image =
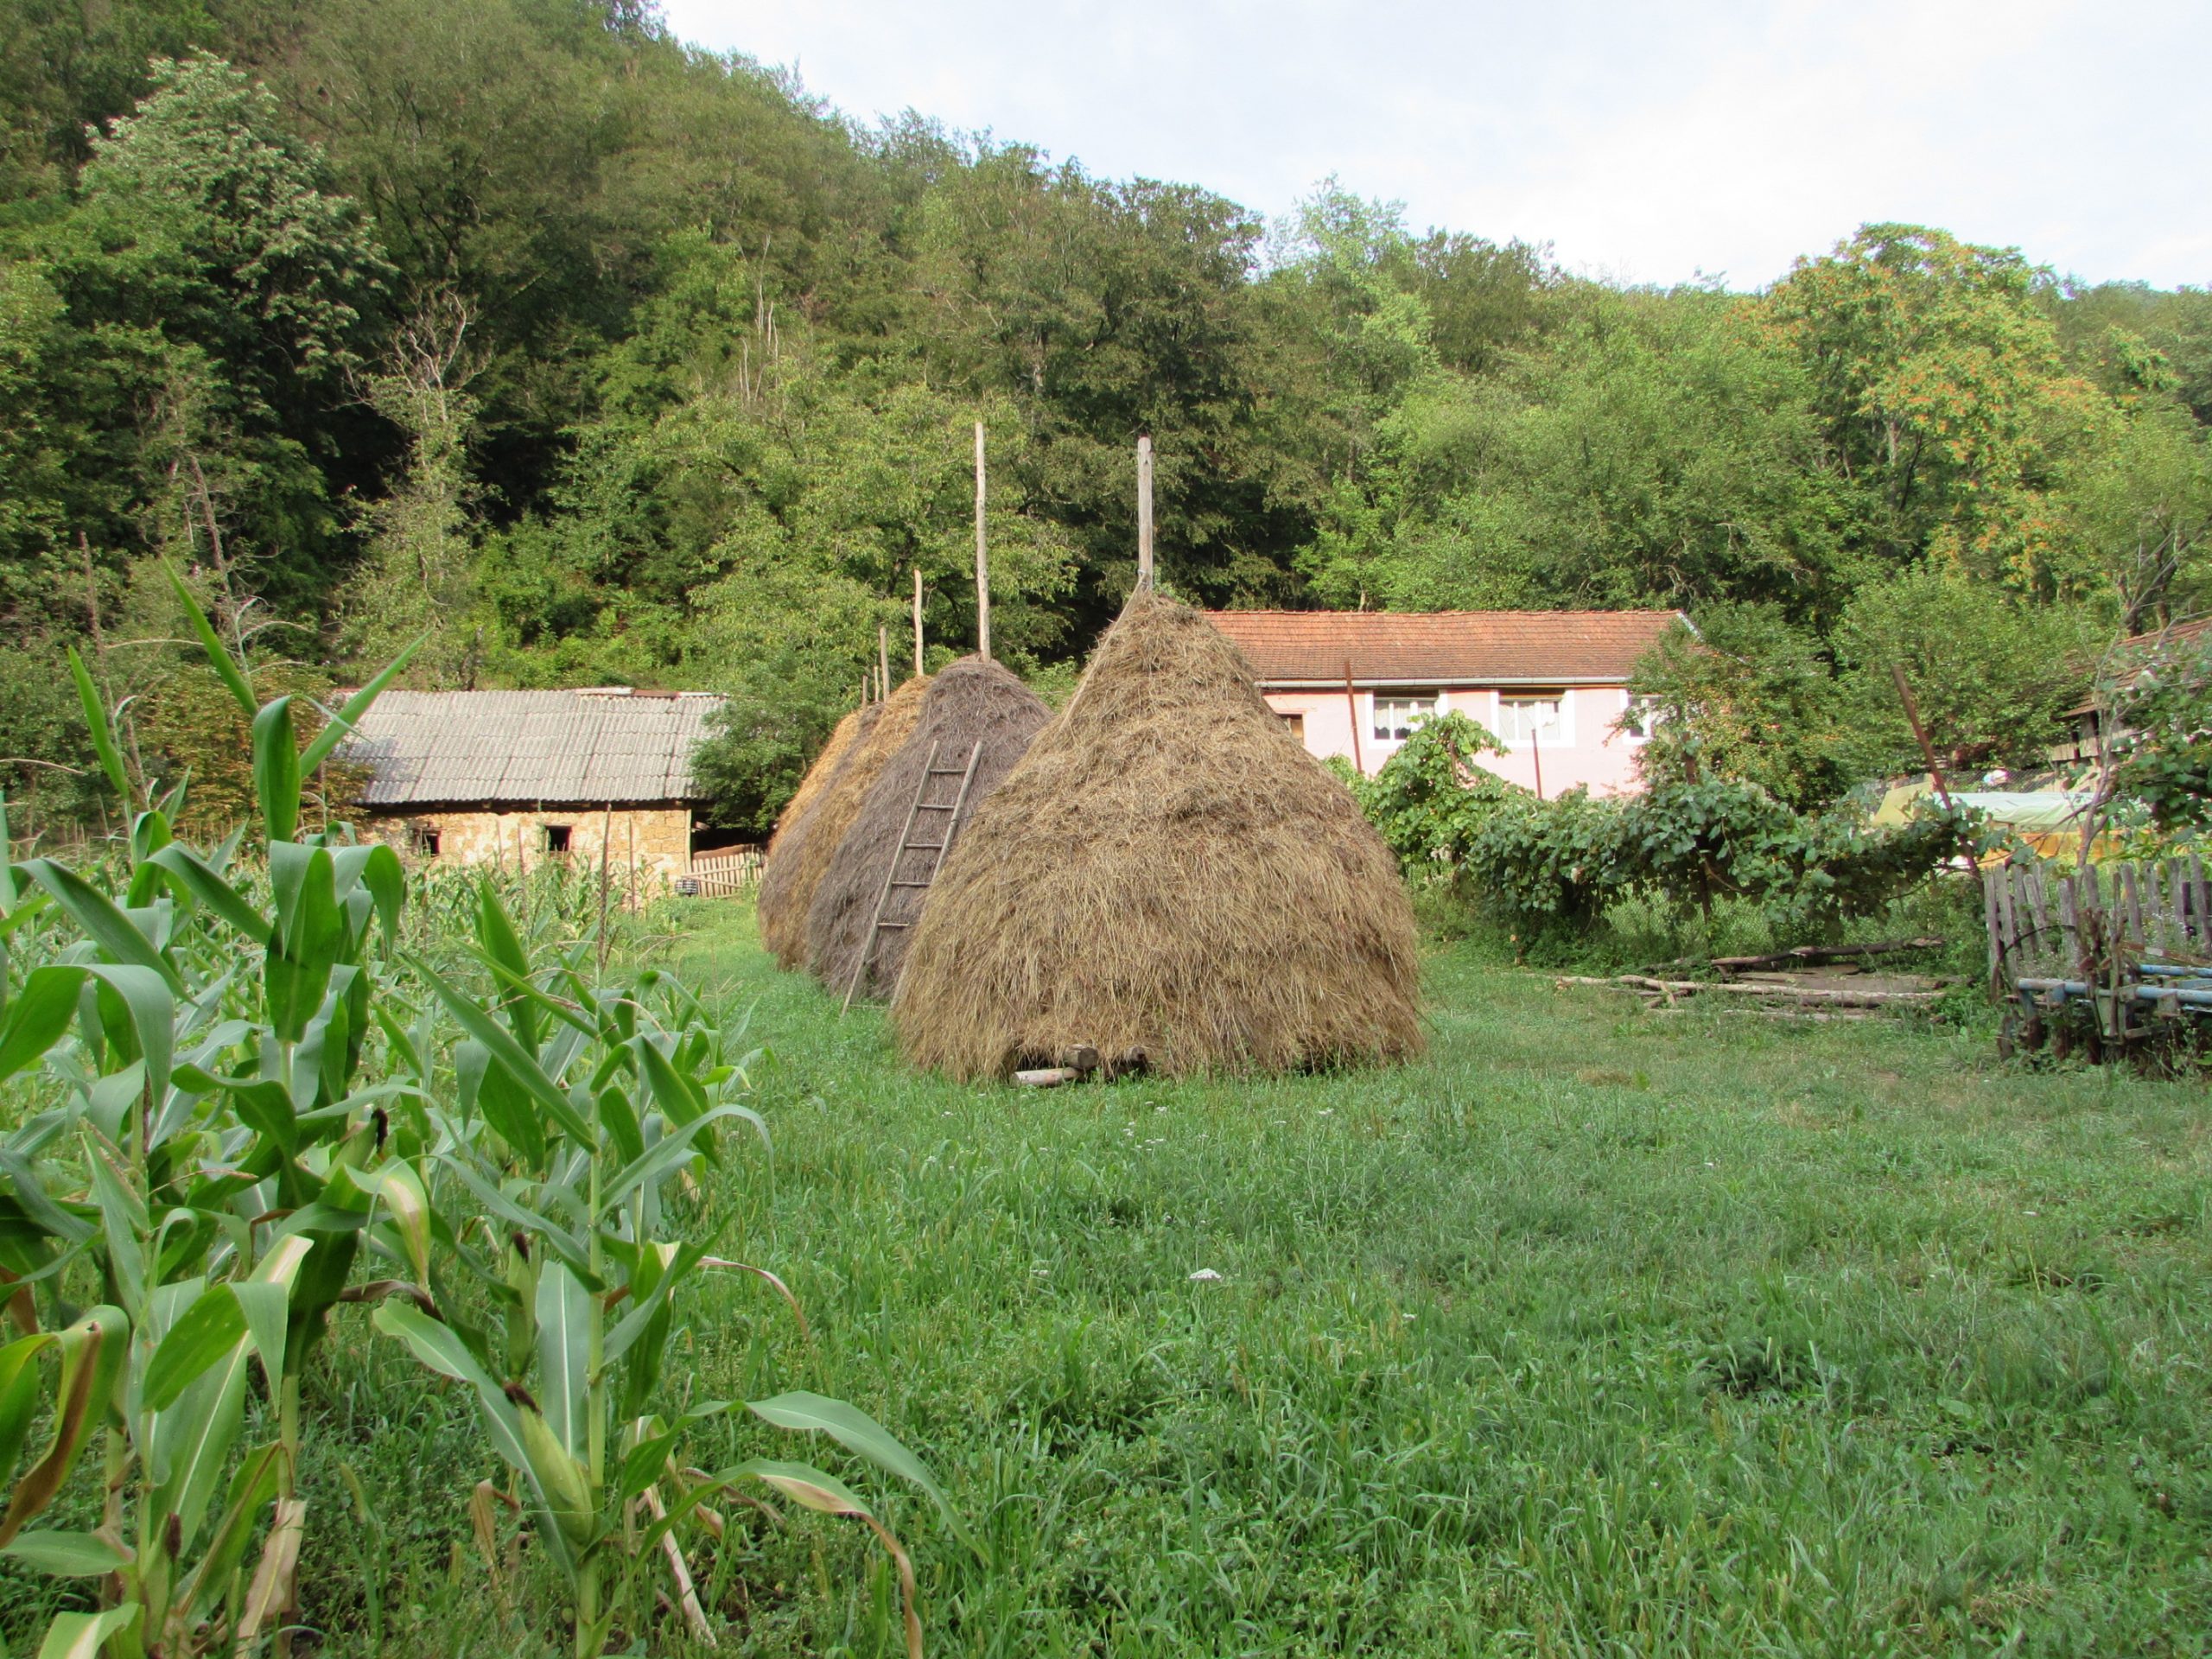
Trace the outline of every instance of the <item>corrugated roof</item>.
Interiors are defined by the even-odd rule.
[[[1461,684],[1624,683],[1639,658],[1681,614],[1671,610],[1632,611],[1462,611],[1433,613],[1232,611],[1206,613],[1208,620],[1242,648],[1263,685],[1342,683],[1347,672],[1361,683]]]
[[[705,693],[633,693],[625,687],[577,690],[384,692],[340,751],[341,760],[366,767],[372,776],[361,800],[367,806],[502,802],[588,804],[677,801],[696,797],[690,759],[721,696]]]

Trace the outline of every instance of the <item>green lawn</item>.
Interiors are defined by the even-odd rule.
[[[1442,951],[1429,965],[1434,1043],[1425,1061],[1395,1071],[1239,1083],[1128,1083],[1041,1091],[954,1087],[896,1065],[880,1013],[855,1011],[768,963],[744,907],[714,907],[673,965],[752,1015],[779,1062],[763,1091],[775,1170],[740,1150],[713,1207],[730,1223],[722,1248],[781,1272],[814,1323],[818,1363],[767,1295],[731,1279],[700,1309],[691,1373],[702,1399],[811,1385],[862,1402],[925,1455],[988,1545],[990,1566],[965,1553],[920,1500],[877,1482],[919,1568],[931,1652],[1009,1655],[2200,1653],[2212,1647],[2207,1098],[2202,1087],[2004,1069],[1986,1042],[1922,1027],[1642,1017],[1616,998]],[[304,1575],[310,1616],[336,1650],[532,1652],[555,1633],[501,1612],[468,1540],[467,1486],[493,1469],[467,1414],[346,1315]],[[896,1653],[892,1583],[856,1534],[808,1516],[780,1535],[734,1516],[733,1548],[704,1589],[734,1622],[725,1651]]]

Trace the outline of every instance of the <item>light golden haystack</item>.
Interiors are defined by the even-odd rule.
[[[901,683],[881,705],[864,735],[857,735],[826,779],[808,810],[782,833],[765,864],[757,906],[762,942],[786,969],[798,965],[804,958],[806,919],[816,887],[877,775],[912,731],[930,681],[923,677]]]
[[[1306,752],[1261,698],[1241,653],[1191,608],[1140,592],[1104,639],[1068,707],[1041,734],[952,848],[913,935],[891,1014],[907,1059],[962,1079],[1003,1076],[1018,1066],[1060,1063],[1093,1048],[1109,1067],[1141,1063],[1165,1073],[1281,1070],[1393,1059],[1420,1049],[1415,925],[1395,861],[1342,785]]]
[[[932,749],[942,773],[966,766],[971,749],[976,750],[976,766],[956,827],[949,812],[925,810],[916,815],[911,839],[918,844],[942,841],[948,829],[963,830],[983,799],[1005,779],[1051,718],[1051,711],[1015,675],[995,663],[970,656],[949,664],[933,677],[912,734],[876,778],[814,893],[806,926],[807,958],[813,971],[835,992],[845,993],[868,947],[878,902]],[[888,893],[885,919],[906,925],[886,928],[877,940],[861,995],[879,993],[894,985],[925,891],[897,887]],[[927,881],[935,854],[917,849],[900,860],[900,881]],[[961,778],[942,774],[931,780],[926,800],[950,804],[959,792]]]
[[[791,880],[795,867],[789,855],[799,825],[855,744],[866,737],[880,715],[880,703],[868,703],[842,716],[780,814],[764,854],[761,880],[756,893],[756,913],[764,944],[772,927],[780,928],[788,917],[791,903]]]
[[[782,835],[810,808],[852,744],[867,734],[879,715],[880,704],[870,702],[847,713],[838,722],[779,817],[767,849],[771,858]]]

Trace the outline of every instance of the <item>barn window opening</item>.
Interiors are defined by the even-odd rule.
[[[570,850],[571,838],[571,825],[548,823],[543,826],[545,853],[556,855],[565,855]]]
[[[412,839],[413,850],[421,857],[435,858],[440,855],[442,843],[441,832],[437,828],[428,826],[418,826],[414,830]]]

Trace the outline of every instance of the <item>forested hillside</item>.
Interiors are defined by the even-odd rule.
[[[1020,144],[970,140],[919,117],[859,124],[758,65],[688,49],[638,0],[13,0],[0,14],[0,704],[9,789],[57,822],[102,815],[60,658],[73,642],[129,711],[130,765],[153,774],[192,767],[213,815],[238,764],[230,702],[190,664],[158,558],[183,569],[278,685],[343,682],[427,631],[414,683],[449,686],[628,682],[736,692],[721,767],[734,826],[757,827],[855,688],[920,569],[935,640],[971,641],[969,426],[989,426],[996,642],[1032,673],[1079,656],[1133,577],[1135,435],[1155,438],[1162,580],[1211,606],[1686,606],[1700,616],[1745,725],[1777,788],[1811,797],[1910,753],[1881,687],[1904,661],[1944,741],[1967,759],[2032,744],[2083,685],[2100,643],[2206,603],[2212,505],[2212,293],[2072,284],[2021,254],[1908,226],[1847,226],[1767,292],[1619,289],[1559,271],[1542,249],[1406,226],[1390,209],[1320,186],[1294,223],[1273,225],[1195,185],[1100,180]]]

